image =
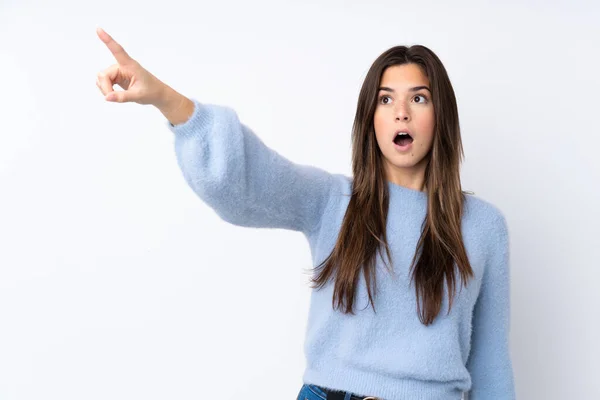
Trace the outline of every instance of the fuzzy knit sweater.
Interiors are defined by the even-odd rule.
[[[423,325],[418,318],[415,289],[409,271],[427,208],[427,193],[387,182],[390,197],[387,233],[393,262],[391,271],[377,258],[377,289],[374,299],[375,313],[369,304],[365,282],[362,273],[355,299],[355,316],[332,308],[333,282],[320,289],[312,289],[304,348],[306,363],[303,382],[387,400],[460,400],[463,393],[468,393],[468,400],[510,400],[515,398],[513,372],[509,348],[510,287],[509,276],[509,240],[506,219],[495,205],[467,194],[461,232],[475,277],[462,287],[459,279],[452,309],[448,315],[448,294],[446,285],[442,310],[430,326]],[[188,185],[223,220],[242,227],[287,229],[301,232],[309,243],[314,267],[329,255],[335,244],[350,197],[352,179],[340,174],[332,174],[314,166],[295,164],[265,145],[255,133],[240,121],[236,112],[231,107],[204,103],[192,98],[195,108],[189,119],[177,125],[166,122],[166,126],[173,132],[177,162]]]

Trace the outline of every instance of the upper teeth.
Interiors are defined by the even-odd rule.
[[[408,133],[404,132],[398,132],[397,135],[410,135]]]

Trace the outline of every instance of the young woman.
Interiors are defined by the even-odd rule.
[[[243,227],[285,228],[302,232],[309,242],[315,267],[305,345],[306,367],[298,400],[336,399],[439,400],[459,399],[467,392],[470,400],[509,400],[515,398],[513,373],[509,347],[509,240],[506,219],[497,207],[462,190],[459,169],[463,154],[456,99],[444,66],[433,52],[422,45],[392,47],[373,62],[360,91],[352,134],[352,178],[310,166],[293,163],[265,145],[253,131],[240,122],[234,109],[186,98],[150,74],[105,32],[99,29],[98,34],[118,63],[99,73],[97,84],[107,101],[153,104],[167,118],[166,126],[173,132],[178,163],[189,186],[224,220]],[[113,92],[114,83],[125,90]]]

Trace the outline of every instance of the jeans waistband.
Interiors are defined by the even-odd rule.
[[[348,392],[342,391],[338,391],[322,387],[315,385],[310,385],[319,389],[327,395],[326,399],[329,400],[384,400],[373,396],[359,396],[355,394]]]

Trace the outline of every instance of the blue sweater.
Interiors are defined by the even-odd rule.
[[[457,292],[451,312],[447,315],[448,300],[446,287],[442,310],[431,326],[423,326],[417,315],[414,285],[410,284],[409,268],[420,234],[420,228],[427,210],[427,194],[389,182],[390,202],[387,226],[389,244],[394,262],[392,277],[378,256],[377,263],[377,292],[374,298],[376,314],[369,305],[364,278],[361,273],[355,304],[356,315],[344,314],[332,308],[333,283],[319,290],[312,289],[304,349],[306,362],[303,382],[389,400],[459,400],[464,392],[469,392],[469,400],[510,400],[515,398],[512,364],[509,352],[509,240],[506,219],[495,206],[472,195],[467,195],[462,226],[463,238],[475,278]],[[344,175],[328,173],[320,168],[293,163],[265,145],[255,133],[240,121],[235,111],[229,107],[203,103],[193,99],[195,109],[187,121],[174,126],[167,121],[166,125],[173,133],[178,165],[191,189],[225,221],[243,227],[288,229],[301,232],[309,242],[314,266],[320,264],[333,250],[350,197],[352,180]]]

